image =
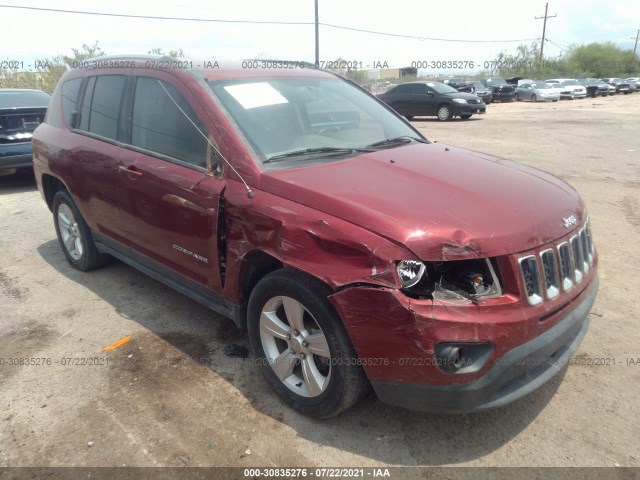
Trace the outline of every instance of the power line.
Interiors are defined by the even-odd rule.
[[[179,17],[157,16],[122,14],[102,12],[95,12],[75,10],[55,9],[51,8],[10,5],[0,5],[0,8],[9,8],[30,10],[63,13],[113,17],[128,18],[181,21],[200,22],[231,23],[266,24],[289,25],[313,25],[315,22],[298,22],[276,21],[233,20],[221,19],[211,19],[195,18]]]
[[[126,18],[198,22],[221,23],[269,24],[278,25],[295,25],[302,26],[315,25],[315,22],[264,21],[248,20],[197,18],[158,16],[139,15],[84,11],[59,9],[13,5],[0,5],[0,8],[9,8],[60,13]],[[522,39],[500,40],[479,40],[457,39],[438,38],[413,35],[399,34],[362,29],[327,23],[318,22],[319,25],[331,28],[392,37],[414,39],[424,41],[433,41],[467,43],[511,43],[529,41],[533,40],[532,38]]]
[[[419,36],[402,34],[398,34],[375,31],[356,28],[324,23],[319,24],[327,27],[372,34],[421,40],[453,42],[472,43],[505,43],[529,41],[534,40],[534,38],[506,40],[479,40],[457,39],[449,39]]]

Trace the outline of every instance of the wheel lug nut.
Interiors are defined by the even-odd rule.
[[[299,335],[299,331],[295,330],[293,332],[294,336],[298,336]]]
[[[291,334],[287,334],[286,337],[287,340],[291,340],[292,337]]]
[[[305,359],[306,358],[306,354],[302,353],[300,353],[300,357],[301,359]]]
[[[307,341],[303,341],[302,344],[302,346],[306,348],[307,346],[308,348],[309,344]]]

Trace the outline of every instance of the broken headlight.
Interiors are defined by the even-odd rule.
[[[464,300],[473,301],[481,299],[498,297],[502,295],[502,289],[495,259],[475,259],[471,260],[444,261],[440,262],[423,262],[412,260],[398,261],[397,268],[403,291],[408,295],[415,298],[428,298],[436,300]]]
[[[397,271],[401,284],[403,288],[409,288],[417,284],[422,278],[426,269],[425,264],[420,261],[414,260],[404,260],[397,263]]]

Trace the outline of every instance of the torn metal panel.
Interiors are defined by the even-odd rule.
[[[250,200],[240,185],[230,183],[225,193],[225,205],[227,224],[227,280],[224,292],[237,300],[237,294],[232,293],[240,279],[243,261],[248,254],[257,250],[262,251],[287,265],[309,273],[336,289],[349,284],[360,283],[397,288],[395,272],[395,261],[399,258],[411,258],[412,254],[407,250],[380,236],[345,221],[268,193],[259,192]]]

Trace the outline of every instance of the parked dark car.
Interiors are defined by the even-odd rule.
[[[51,96],[41,90],[2,88],[0,92],[0,173],[12,173],[19,168],[32,168],[32,150],[31,139],[33,130],[43,121]]]
[[[171,64],[206,65],[202,62],[150,57],[103,57],[66,72],[56,88],[45,121],[33,132],[34,170],[40,193],[51,211],[61,250],[71,266],[82,271],[97,268],[115,257],[246,327],[255,365],[282,401],[303,414],[323,418],[336,415],[358,402],[372,387],[383,402],[412,409],[440,412],[468,412],[500,407],[523,397],[552,379],[570,360],[586,333],[598,286],[598,256],[593,244],[587,208],[577,192],[563,180],[525,165],[427,140],[387,105],[336,74],[311,68],[248,69],[220,62],[217,68],[169,68]],[[441,95],[467,100],[467,94],[445,92]],[[139,355],[132,362],[151,361]]]
[[[486,78],[480,80],[482,84],[489,88],[492,92],[492,97],[493,101],[508,102],[514,101],[515,90],[514,86],[507,83],[504,79],[500,78]]]
[[[480,82],[481,81],[474,80],[470,81],[459,82],[447,83],[460,92],[475,94],[483,100],[485,104],[490,104],[492,101],[492,91],[487,87]]]
[[[386,103],[400,114],[410,119],[416,116],[437,116],[439,120],[448,121],[455,117],[459,117],[463,119],[468,119],[475,114],[485,114],[487,105],[477,96],[472,94],[459,92],[452,87],[440,82],[410,82],[398,85],[383,94],[378,95],[378,98]]]
[[[622,93],[626,94],[630,93],[630,89],[629,82],[621,78],[613,77],[609,77],[600,79],[605,82],[616,88],[615,94]]]
[[[594,98],[600,96],[608,96],[609,88],[608,84],[598,79],[594,78],[577,78],[576,80],[580,85],[584,86],[587,91],[587,96]]]

